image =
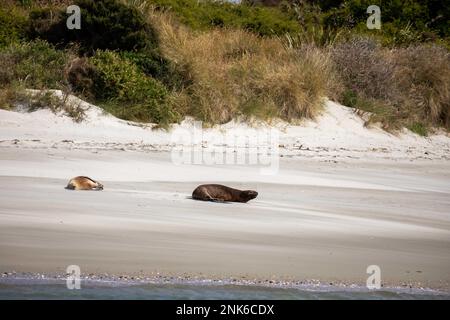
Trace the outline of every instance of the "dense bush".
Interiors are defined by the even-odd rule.
[[[111,51],[98,51],[90,60],[95,67],[98,75],[94,84],[94,91],[97,99],[107,102],[110,102],[111,110],[123,119],[162,123],[168,123],[176,120],[176,112],[172,110],[167,100],[168,93],[164,86],[158,81],[145,75],[139,68],[128,60],[121,58],[118,54]]]
[[[25,16],[19,12],[16,8],[12,7],[0,7],[0,47],[4,46],[8,46],[11,42],[17,42],[22,39],[26,37],[26,24],[27,20]]]
[[[73,42],[79,44],[82,51],[90,54],[99,49],[121,50],[134,51],[146,48],[157,48],[158,44],[157,36],[152,26],[148,24],[139,12],[134,8],[126,5],[116,0],[105,0],[101,1],[87,0],[77,0],[73,3],[81,7],[82,25],[80,30],[69,30],[66,26],[65,12],[61,11],[55,11],[51,8],[47,8],[35,10],[30,13],[30,33],[32,37],[39,37],[55,44],[67,44]]]
[[[374,40],[369,38],[356,37],[348,41],[337,43],[332,49],[332,54],[335,65],[338,70],[346,86],[349,90],[365,95],[363,96],[379,99],[388,99],[393,97],[398,92],[392,92],[394,71],[385,50],[382,50],[381,45]]]
[[[141,50],[143,51],[136,52],[124,51],[120,52],[121,57],[125,58],[140,68],[141,71],[147,75],[159,80],[171,89],[180,89],[190,83],[181,69],[176,66],[173,62],[164,57],[158,52],[154,50]]]
[[[280,6],[286,11],[295,14],[303,29],[310,29],[312,25],[339,32],[343,29],[349,29],[353,32],[369,34],[379,37],[387,44],[391,45],[408,44],[421,41],[435,41],[440,38],[449,41],[450,31],[448,22],[450,18],[450,7],[442,1],[436,0],[421,1],[417,0],[392,0],[386,1],[376,0],[285,0],[280,2]],[[381,30],[367,30],[366,22],[369,15],[366,11],[370,5],[378,5],[381,10],[381,17],[382,23]]]
[[[411,0],[406,1],[402,0],[393,0],[387,1],[375,0],[347,0],[345,1],[335,1],[335,5],[329,5],[330,9],[328,17],[330,22],[334,20],[339,20],[339,17],[347,17],[341,21],[344,23],[358,23],[361,21],[365,22],[368,16],[366,10],[369,5],[378,5],[382,11],[382,20],[383,24],[392,24],[401,29],[410,23],[414,29],[420,31],[434,31],[441,36],[450,36],[448,22],[450,11],[448,5],[441,1],[432,0],[427,1]]]
[[[450,126],[450,54],[447,49],[434,45],[416,45],[403,48],[391,49],[384,48],[373,40],[360,37],[338,44],[332,48],[332,55],[335,66],[345,86],[345,93],[340,97],[343,104],[373,113],[371,121],[381,122],[386,129],[394,129],[403,126],[413,128],[418,132],[425,132],[419,128],[430,126]]]
[[[226,27],[239,28],[247,30],[263,36],[280,35],[287,33],[295,34],[300,32],[300,28],[294,17],[290,14],[283,12],[279,8],[254,7],[246,5],[239,5],[225,1],[214,1],[208,0],[204,1],[192,0],[149,0],[150,3],[155,4],[156,8],[163,9],[168,9],[178,16],[183,23],[195,29],[199,29],[204,30],[213,27]]]
[[[176,120],[177,115],[168,102],[168,91],[165,85],[171,88],[180,88],[183,84],[183,77],[172,63],[163,57],[159,51],[157,34],[151,25],[136,8],[127,5],[117,0],[94,1],[90,0],[79,0],[74,3],[81,7],[82,21],[82,30],[70,30],[66,28],[64,11],[50,7],[40,8],[32,10],[30,14],[30,37],[36,37],[45,39],[61,48],[69,44],[79,52],[92,58],[83,57],[72,59],[65,69],[64,75],[67,82],[72,90],[94,102],[100,102],[114,114],[124,119],[165,123]]]
[[[64,80],[64,68],[67,62],[67,54],[63,51],[56,50],[53,46],[41,40],[25,43],[14,43],[0,50],[0,84],[5,86],[14,83],[20,83],[28,87],[36,89],[57,88],[61,87]]]
[[[162,56],[159,51],[157,35],[150,22],[144,19],[143,15],[135,8],[124,4],[117,0],[98,1],[88,0],[79,0],[75,2],[82,8],[82,30],[68,30],[65,25],[65,13],[60,9],[49,7],[32,10],[30,14],[30,36],[43,38],[52,43],[65,45],[73,42],[82,54],[93,55],[97,49],[119,50],[121,56],[135,64],[147,75],[160,80],[170,88],[181,87],[183,83],[183,77],[171,62]]]

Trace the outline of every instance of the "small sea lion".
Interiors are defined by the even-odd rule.
[[[251,190],[240,190],[231,188],[223,185],[217,184],[205,184],[199,186],[194,190],[192,194],[192,198],[196,200],[208,201],[223,202],[240,202],[245,203],[252,199],[257,198],[258,192]]]
[[[103,190],[103,185],[100,183],[88,177],[84,176],[78,176],[71,179],[66,187],[66,189],[73,190]]]

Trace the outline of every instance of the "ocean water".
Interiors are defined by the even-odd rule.
[[[276,299],[286,300],[337,299],[356,299],[360,300],[375,299],[387,300],[396,299],[406,300],[417,299],[429,299],[450,300],[450,293],[430,290],[414,289],[392,289],[370,290],[363,288],[327,288],[314,287],[278,288],[247,285],[213,285],[191,284],[107,284],[98,282],[82,283],[81,289],[68,290],[64,281],[55,282],[30,280],[26,281],[0,281],[0,300],[29,299],[139,299],[148,299],[152,300],[165,299],[181,299],[194,300],[215,299],[222,300],[237,299],[253,299],[257,300]]]

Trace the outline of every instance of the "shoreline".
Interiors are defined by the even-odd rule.
[[[218,279],[213,279],[195,276],[180,276],[148,275],[133,276],[127,275],[95,274],[80,276],[80,280],[81,288],[86,287],[101,287],[120,288],[134,286],[148,285],[210,287],[245,287],[265,289],[291,289],[318,292],[338,292],[342,291],[349,292],[386,292],[416,294],[420,295],[425,294],[441,296],[450,296],[450,287],[444,288],[432,288],[412,285],[412,284],[397,285],[391,284],[381,284],[381,289],[370,289],[365,286],[359,284],[340,282],[327,283],[315,280],[292,281],[252,279],[252,280],[229,278]],[[0,285],[11,285],[15,286],[26,285],[66,285],[66,275],[62,274],[48,274],[25,272],[21,273],[9,272],[3,272],[0,277]]]

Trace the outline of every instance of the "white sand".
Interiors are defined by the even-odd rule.
[[[349,109],[329,102],[322,117],[301,127],[288,126],[281,139],[283,157],[277,175],[261,175],[259,166],[219,165],[174,165],[168,152],[144,152],[150,150],[163,150],[170,145],[170,133],[131,126],[113,117],[102,115],[97,108],[91,107],[87,123],[76,124],[66,117],[56,116],[44,110],[29,114],[0,110],[0,271],[61,272],[70,264],[80,265],[83,273],[100,272],[133,274],[158,272],[175,275],[201,275],[207,277],[233,277],[336,281],[365,284],[367,265],[380,265],[383,283],[397,285],[409,284],[449,289],[450,279],[450,166],[449,157],[450,139],[444,135],[422,138],[408,132],[396,137],[376,129],[365,129]],[[238,188],[254,189],[259,192],[258,198],[246,204],[225,204],[194,201],[188,198],[195,187],[202,182],[222,182]],[[69,178],[80,174],[91,176],[105,184],[103,192],[74,192],[63,189]],[[298,140],[311,150],[296,150],[293,146]],[[214,130],[242,126],[230,123]],[[383,151],[369,152],[373,147]],[[146,149],[142,144],[153,144]]]
[[[274,123],[274,127],[280,131],[279,144],[279,152],[284,156],[289,156],[322,160],[386,160],[402,160],[431,159],[450,160],[450,137],[448,133],[440,132],[429,137],[421,137],[405,129],[396,135],[390,134],[376,127],[368,129],[364,125],[364,121],[352,111],[354,110],[327,100],[322,114],[314,121],[306,121],[300,126],[292,126],[280,121]],[[76,123],[67,117],[53,114],[48,110],[41,110],[31,113],[23,113],[0,110],[0,146],[18,146],[22,148],[35,148],[52,146],[56,148],[75,149],[121,149],[142,151],[155,150],[170,150],[174,143],[171,139],[174,131],[182,129],[189,130],[193,125],[188,119],[180,125],[173,126],[172,131],[153,130],[150,125],[145,126],[121,120],[104,113],[101,109],[71,96],[69,101],[86,109],[87,119],[82,123]],[[229,132],[238,134],[250,127],[241,123],[231,122],[227,124],[204,130],[200,145],[211,145],[218,133]],[[257,131],[266,132],[269,128],[260,126]]]

